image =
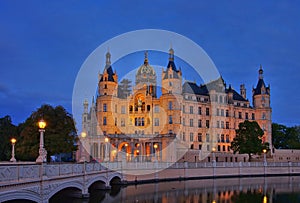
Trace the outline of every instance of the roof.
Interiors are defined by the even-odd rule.
[[[106,71],[108,75],[108,81],[110,81],[114,82],[114,78],[113,77],[114,73],[111,65],[106,65],[104,71],[105,72]],[[101,81],[103,81],[103,75],[100,80]]]
[[[199,95],[209,96],[209,90],[213,89],[217,91],[217,92],[221,92],[225,91],[226,94],[228,94],[231,92],[233,95],[233,100],[240,101],[247,101],[246,99],[242,97],[239,93],[234,90],[229,86],[229,88],[225,88],[225,84],[223,79],[220,76],[220,78],[207,84],[198,86],[195,82],[185,82],[182,89],[183,91],[183,93],[187,93]]]
[[[266,92],[264,93],[269,94],[269,87],[266,87],[266,86],[263,79],[261,77],[258,81],[256,88],[253,89],[253,97],[254,95],[258,95],[262,94],[262,89],[265,88]]]

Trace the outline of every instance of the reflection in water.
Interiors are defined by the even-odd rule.
[[[240,178],[214,179],[191,180],[183,181],[165,182],[148,184],[132,185],[126,187],[114,186],[110,191],[98,190],[91,191],[91,195],[89,200],[77,200],[71,202],[106,202],[133,202],[154,203],[152,202],[163,203],[173,202],[192,203],[204,202],[213,203],[232,203],[239,202],[243,203],[252,202],[266,203],[279,202],[300,202],[300,176],[291,176],[287,177],[262,177]]]

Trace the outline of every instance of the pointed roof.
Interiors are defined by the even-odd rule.
[[[106,56],[106,63],[103,73],[107,73],[108,75],[108,81],[112,81],[115,82],[113,77],[114,73],[111,65],[111,55],[109,51],[107,51]],[[100,80],[101,81],[103,81],[103,75]]]
[[[264,81],[263,78],[263,70],[261,65],[260,64],[260,68],[258,72],[259,72],[259,77],[258,82],[255,89],[254,87],[253,90],[253,96],[263,94],[269,94],[269,87],[266,86]],[[264,92],[262,91],[263,89],[264,91]]]
[[[172,78],[179,78],[178,73],[179,72],[181,71],[179,69],[178,71],[174,62],[174,51],[171,47],[169,50],[169,61],[167,67],[167,71],[169,68],[173,70],[173,73]],[[163,79],[167,79],[169,78],[169,74],[165,74]]]

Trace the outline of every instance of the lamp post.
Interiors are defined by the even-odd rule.
[[[12,162],[16,162],[15,155],[15,146],[16,140],[17,139],[13,138],[10,140],[12,144],[12,158],[9,160]]]
[[[264,157],[264,164],[266,167],[267,163],[266,158],[266,154],[267,150],[265,149],[263,149]]]
[[[104,140],[105,142],[105,156],[104,160],[105,162],[109,161],[108,145],[109,140],[106,136]]]
[[[82,131],[84,132],[81,132],[81,139],[82,137],[81,142],[81,150],[80,157],[81,155],[80,162],[85,162],[86,161],[85,154],[85,149],[86,151],[85,146],[85,142],[86,132]]]
[[[36,158],[36,163],[43,163],[47,161],[47,152],[45,148],[44,147],[44,135],[46,124],[46,123],[42,118],[38,123],[40,135],[40,140],[39,151],[39,155],[37,159]]]
[[[216,148],[214,147],[213,146],[212,151],[213,160],[212,160],[214,164],[216,162],[215,155]]]
[[[154,147],[155,162],[156,160],[157,162],[157,151],[158,145],[155,143],[153,147]]]

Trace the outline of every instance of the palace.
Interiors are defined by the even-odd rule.
[[[214,151],[224,161],[233,156],[229,146],[235,135],[235,131],[238,127],[239,123],[245,120],[256,121],[264,131],[263,142],[271,142],[271,127],[270,86],[266,86],[263,77],[263,70],[260,66],[257,85],[252,90],[252,106],[246,96],[246,89],[244,84],[240,85],[240,92],[235,91],[230,85],[227,87],[222,77],[203,85],[198,85],[194,82],[182,81],[182,71],[176,67],[174,59],[174,51],[171,47],[169,51],[169,59],[165,61],[167,65],[162,72],[160,91],[162,95],[158,97],[157,75],[153,67],[149,64],[147,51],[143,62],[136,72],[134,85],[131,90],[131,81],[126,79],[119,82],[117,73],[113,71],[111,63],[111,55],[107,51],[106,58],[106,63],[103,73],[99,75],[99,80],[96,101],[93,99],[90,109],[87,100],[84,101],[84,111],[82,115],[82,133],[78,159],[104,161],[118,161],[122,160],[131,161],[175,161],[179,160],[186,161],[210,161],[209,154]]]

